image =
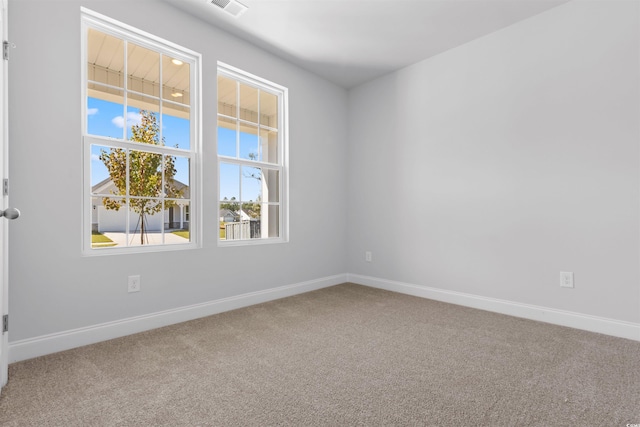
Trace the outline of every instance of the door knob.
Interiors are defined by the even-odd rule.
[[[4,211],[0,210],[0,217],[3,216],[8,219],[11,220],[16,219],[20,216],[20,212],[18,209],[9,207],[5,210]]]

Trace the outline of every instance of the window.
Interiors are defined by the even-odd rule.
[[[224,245],[260,242],[281,242],[287,240],[287,127],[287,89],[224,64],[218,64],[218,124],[217,129],[219,180],[220,243]]]
[[[83,144],[85,163],[84,198],[84,242],[85,254],[174,249],[195,246],[198,227],[197,208],[198,167],[200,154],[198,110],[200,55],[86,10],[82,9],[83,35]]]

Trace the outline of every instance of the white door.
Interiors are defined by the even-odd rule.
[[[8,333],[4,331],[4,323],[3,318],[8,312],[8,296],[7,247],[7,225],[8,221],[3,219],[17,216],[17,211],[8,208],[8,198],[3,189],[3,181],[6,177],[8,156],[7,143],[8,134],[7,123],[7,91],[8,87],[7,80],[7,61],[3,59],[0,52],[0,59],[2,63],[0,67],[0,169],[0,193],[3,199],[0,207],[3,218],[0,218],[0,334],[0,392],[8,379]],[[1,0],[0,11],[0,34],[3,42],[7,40],[7,0]]]

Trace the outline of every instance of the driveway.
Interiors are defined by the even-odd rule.
[[[126,246],[126,234],[119,232],[103,232],[104,235],[112,240],[120,246]],[[164,236],[165,244],[183,244],[190,242],[186,239],[170,232],[165,232]],[[156,245],[162,244],[162,232],[146,232],[145,244]],[[129,236],[129,246],[140,246],[140,233],[131,233]]]

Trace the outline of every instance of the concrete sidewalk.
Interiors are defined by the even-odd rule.
[[[112,240],[119,246],[127,246],[127,238],[126,233],[116,232],[103,232],[104,235]],[[162,239],[162,232],[146,232],[145,241],[145,245],[159,245],[163,244]],[[182,244],[189,243],[189,240],[179,236],[170,232],[165,232],[164,237],[164,244]],[[140,246],[140,233],[130,233],[128,237],[129,241],[129,246]]]

